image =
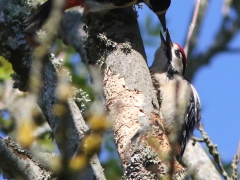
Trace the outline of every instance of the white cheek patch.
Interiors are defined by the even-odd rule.
[[[172,55],[172,59],[171,64],[173,68],[181,74],[183,73],[183,68],[182,59],[182,55],[179,59],[175,54],[175,52],[178,48],[179,47],[175,44],[173,44],[172,51],[171,50]]]

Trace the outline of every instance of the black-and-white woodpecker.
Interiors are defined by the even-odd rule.
[[[81,6],[84,7],[87,12],[96,12],[107,11],[113,9],[126,7],[134,5],[138,3],[143,2],[151,9],[153,10],[158,17],[162,25],[164,31],[166,31],[166,24],[165,15],[171,3],[171,0],[66,0],[66,4],[64,10],[77,6]],[[53,0],[47,0],[46,2],[42,4],[39,8],[24,21],[24,23],[28,25],[26,29],[25,28],[25,32],[33,32],[40,28],[49,16],[50,13],[53,5]]]
[[[158,88],[159,93],[158,94],[160,101],[160,111],[163,118],[163,124],[167,135],[169,139],[170,143],[175,145],[174,152],[179,162],[181,161],[186,145],[189,139],[192,135],[194,130],[199,124],[201,116],[201,111],[200,100],[197,92],[193,86],[184,76],[186,65],[186,56],[183,49],[180,45],[176,43],[172,43],[168,30],[167,29],[166,36],[166,42],[160,31],[161,41],[161,46],[156,50],[154,61],[150,69],[151,74],[153,79],[154,86]]]

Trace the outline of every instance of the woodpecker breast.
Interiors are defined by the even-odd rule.
[[[156,72],[152,74],[153,80],[155,88],[157,87],[158,93],[157,95],[160,100],[161,107],[160,111],[163,118],[163,123],[165,130],[166,134],[169,137],[175,134],[175,139],[174,141],[178,142],[179,148],[177,155],[180,162],[186,146],[189,139],[192,135],[194,130],[198,125],[201,117],[200,112],[200,100],[196,90],[181,74],[175,74],[171,76],[166,72]]]
[[[176,118],[178,119],[177,120],[182,122],[177,122],[177,123],[182,124],[184,123],[185,116],[187,112],[188,103],[190,98],[193,94],[191,86],[189,82],[185,80],[182,76],[177,75],[176,74],[174,78],[169,78],[169,76],[165,73],[156,73],[155,72],[154,77],[159,84],[159,90],[161,94],[162,99],[161,104],[161,112],[164,119],[163,121],[166,132],[169,134],[176,124]]]

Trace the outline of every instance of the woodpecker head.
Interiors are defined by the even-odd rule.
[[[184,51],[180,45],[176,43],[172,43],[168,30],[166,30],[166,41],[160,31],[161,45],[157,50],[155,54],[154,60],[152,65],[150,68],[151,71],[160,73],[162,72],[177,73],[184,75],[186,66],[186,56],[184,52]]]
[[[180,45],[176,43],[172,43],[168,29],[166,32],[166,41],[160,31],[161,43],[162,41],[161,46],[160,48],[164,51],[167,58],[167,61],[163,69],[165,71],[169,71],[176,72],[180,74],[184,75],[187,62],[185,53],[183,49]]]

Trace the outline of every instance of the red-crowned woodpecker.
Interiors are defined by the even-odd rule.
[[[151,9],[155,12],[159,19],[161,23],[164,30],[165,32],[166,30],[166,26],[165,15],[171,3],[171,0],[66,0],[66,4],[64,10],[77,6],[80,6],[84,7],[86,11],[91,12],[100,12],[107,11],[113,9],[131,6],[141,2],[143,2]],[[39,8],[24,21],[24,23],[28,25],[26,29],[25,28],[25,32],[33,32],[41,27],[48,17],[52,8],[53,4],[53,0],[47,0],[46,2],[42,4]]]
[[[154,86],[158,88],[159,93],[158,94],[160,102],[160,109],[163,119],[163,124],[167,135],[171,144],[175,145],[174,152],[177,157],[178,161],[180,162],[185,149],[187,143],[189,139],[192,135],[194,130],[198,125],[200,121],[201,115],[200,99],[197,92],[190,82],[184,77],[184,74],[186,66],[186,56],[181,46],[176,43],[172,43],[170,37],[168,30],[167,29],[166,36],[166,42],[160,32],[161,40],[161,46],[156,50],[154,61],[150,69],[153,79]]]

